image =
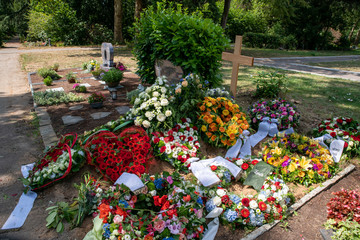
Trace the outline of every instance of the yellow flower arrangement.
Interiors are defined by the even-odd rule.
[[[200,113],[199,119],[202,125],[200,129],[204,136],[206,141],[215,146],[220,147],[229,147],[235,144],[236,140],[243,131],[249,128],[249,125],[246,119],[246,115],[242,113],[238,105],[232,103],[229,99],[222,97],[215,98],[209,97],[205,97],[204,101],[199,105]]]
[[[262,150],[262,153],[264,161],[276,167],[278,172],[282,174],[284,180],[291,182],[298,182],[305,185],[309,185],[312,183],[316,183],[321,182],[332,176],[335,173],[337,166],[332,157],[327,149],[322,147],[318,142],[305,136],[294,133],[289,136],[281,134],[276,136],[265,144]]]

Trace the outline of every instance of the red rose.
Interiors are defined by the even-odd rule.
[[[166,148],[166,146],[162,146],[160,149],[160,153],[161,153],[165,152]]]
[[[160,139],[158,138],[156,138],[152,141],[156,144],[159,143]]]
[[[338,125],[336,124],[333,126],[336,128],[338,128]]]
[[[250,166],[246,163],[243,163],[241,167],[243,170],[247,170],[249,167]]]
[[[346,120],[347,123],[351,123],[352,122],[352,118],[349,119],[348,117]]]
[[[242,201],[242,203],[245,207],[249,207],[249,202],[251,201],[247,198],[243,198]]]
[[[336,132],[332,132],[329,134],[333,137],[336,137]]]
[[[227,204],[230,200],[228,195],[224,195],[221,199],[222,203]]]
[[[244,209],[241,210],[241,215],[243,218],[247,218],[248,217],[250,213],[249,210],[244,208]]]
[[[167,210],[170,206],[170,205],[169,201],[166,201],[161,208],[161,210]]]
[[[343,122],[343,120],[339,118],[340,119],[335,120],[339,123],[342,124]]]
[[[319,132],[321,132],[325,130],[323,128],[319,128]]]
[[[346,149],[348,147],[348,143],[346,141],[344,144],[344,149]]]
[[[254,159],[251,163],[252,165],[256,165],[259,161],[255,159],[255,161]]]
[[[193,137],[189,136],[188,139],[188,141],[193,141]]]
[[[213,165],[211,167],[212,172],[213,170],[214,172],[217,168],[217,166]]]
[[[259,205],[258,203],[259,207],[259,208],[261,211],[265,211],[267,208],[266,202],[265,204],[262,200],[260,203],[259,201]]]
[[[343,132],[344,136],[348,136],[349,134],[349,132],[345,131]]]

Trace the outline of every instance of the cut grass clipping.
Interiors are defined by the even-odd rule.
[[[34,92],[34,100],[36,104],[40,106],[60,104],[60,103],[79,102],[84,100],[84,98],[73,93],[66,93],[62,91],[44,91],[42,92]]]

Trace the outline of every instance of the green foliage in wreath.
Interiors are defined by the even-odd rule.
[[[151,8],[143,12],[139,21],[135,26],[136,34],[135,38],[134,53],[138,62],[139,70],[136,72],[140,75],[142,82],[153,84],[156,78],[154,66],[156,59],[165,59],[170,61],[175,65],[182,67],[185,75],[192,73],[198,74],[203,81],[208,80],[211,86],[216,86],[220,85],[222,81],[220,73],[221,59],[221,54],[228,45],[229,41],[225,36],[221,27],[215,24],[209,19],[203,19],[201,15],[197,14],[187,15],[182,11],[180,6],[165,9],[163,4],[158,4],[157,9]]]

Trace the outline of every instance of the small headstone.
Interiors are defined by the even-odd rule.
[[[73,125],[78,123],[84,120],[82,117],[78,116],[77,116],[66,115],[62,117],[62,118],[64,125]]]
[[[83,108],[83,105],[76,105],[68,108],[70,109],[68,110],[74,111],[79,110]]]
[[[80,84],[79,86],[91,87],[91,85],[87,83],[83,83],[85,84]]]
[[[45,90],[48,92],[53,91],[64,91],[64,88],[62,87],[58,87],[60,88],[54,88]]]
[[[108,116],[112,113],[110,112],[99,112],[91,114],[91,117],[95,120],[96,120],[107,117]]]
[[[110,68],[113,67],[114,51],[113,47],[111,43],[107,43],[103,42],[101,46],[102,59],[103,63],[101,67],[101,68],[105,70]]]
[[[155,69],[156,75],[157,77],[166,76],[169,85],[175,84],[179,83],[179,82],[183,75],[183,71],[181,67],[180,66],[176,66],[171,62],[167,60],[156,60],[155,65]]]
[[[130,107],[126,106],[119,106],[121,107],[116,107],[116,110],[120,113],[118,114],[123,115],[127,113],[130,109]]]
[[[113,88],[108,88],[110,87],[106,86],[103,88],[106,89],[110,91],[110,92],[113,91],[117,91],[119,89],[124,88],[124,86],[120,85],[117,86]]]
[[[104,85],[105,84],[107,83],[104,81],[99,81],[99,83]]]
[[[331,229],[320,229],[321,236],[322,236],[324,240],[332,240],[333,232],[333,230]]]

